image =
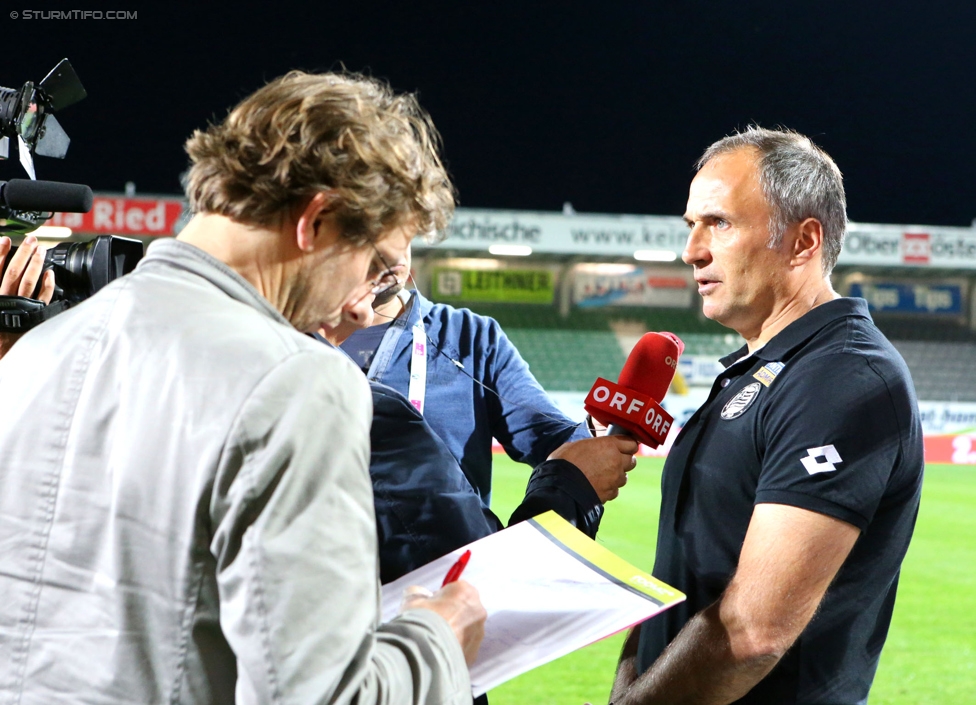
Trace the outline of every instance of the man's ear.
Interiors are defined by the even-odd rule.
[[[802,266],[807,264],[812,260],[819,257],[822,252],[823,236],[823,227],[820,221],[812,217],[804,220],[799,224],[796,238],[793,243],[791,266]]]
[[[308,252],[332,245],[335,241],[336,231],[330,215],[335,203],[335,193],[331,191],[319,191],[304,206],[298,216],[296,226],[296,240],[298,248],[303,252]]]

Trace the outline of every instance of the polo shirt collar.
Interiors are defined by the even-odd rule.
[[[769,361],[779,361],[787,357],[789,352],[803,344],[827,325],[839,319],[847,317],[860,317],[871,320],[867,302],[860,298],[838,298],[820,305],[791,323],[752,355],[757,358]],[[727,368],[745,356],[749,356],[748,346],[744,346],[733,353],[720,359],[721,364]]]

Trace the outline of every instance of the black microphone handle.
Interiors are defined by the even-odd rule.
[[[606,435],[611,436],[625,436],[633,438],[630,432],[624,428],[616,424],[611,424],[607,427],[607,431]]]

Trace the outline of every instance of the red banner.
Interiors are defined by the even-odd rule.
[[[965,465],[976,465],[976,435],[933,435],[924,437],[925,457],[925,463],[935,463]]]
[[[902,243],[903,245],[903,262],[907,264],[913,264],[926,265],[930,264],[931,254],[931,241],[929,233],[903,233]]]
[[[178,198],[136,198],[95,195],[90,213],[57,213],[45,224],[49,225],[69,227],[74,233],[99,235],[104,234],[140,236],[167,236],[174,235],[174,227],[184,210],[184,202]]]

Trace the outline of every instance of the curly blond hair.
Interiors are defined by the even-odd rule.
[[[357,243],[375,239],[382,231],[415,219],[419,233],[429,234],[444,231],[454,212],[455,191],[439,155],[440,137],[431,120],[412,94],[395,95],[387,83],[356,73],[311,74],[296,70],[267,84],[237,105],[222,122],[194,132],[184,145],[192,163],[186,179],[187,195],[193,212],[221,214],[244,224],[271,226],[316,193],[330,189],[336,193],[335,215],[343,236]]]

